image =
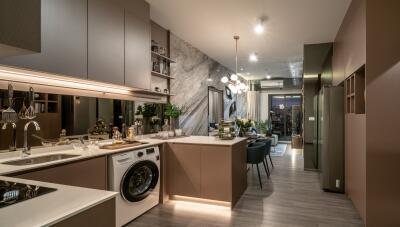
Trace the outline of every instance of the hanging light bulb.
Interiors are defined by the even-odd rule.
[[[231,80],[233,81],[237,81],[238,80],[238,76],[236,74],[232,74],[230,77]]]
[[[230,79],[226,76],[225,76],[221,78],[221,82],[223,83],[227,83],[229,80]]]

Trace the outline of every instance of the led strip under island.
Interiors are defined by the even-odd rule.
[[[135,100],[157,102],[165,102],[164,97],[151,96],[153,95],[139,94],[142,90],[126,86],[117,85],[95,81],[71,77],[48,73],[15,68],[7,66],[0,66],[0,89],[7,89],[8,84],[12,83],[15,89],[15,90],[29,91],[29,87],[34,87],[36,92],[50,93],[66,95],[83,96],[112,99]]]

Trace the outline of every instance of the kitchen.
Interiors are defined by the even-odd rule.
[[[126,224],[158,204],[170,200],[187,200],[220,205],[233,208],[247,187],[246,138],[234,138],[225,141],[208,135],[207,103],[191,103],[192,98],[200,95],[206,97],[208,87],[225,88],[218,78],[231,71],[216,62],[209,62],[213,65],[218,64],[214,81],[186,91],[180,89],[189,88],[180,77],[195,76],[183,71],[190,64],[198,64],[184,59],[186,54],[198,55],[202,54],[166,29],[150,20],[150,5],[145,1],[103,1],[69,0],[54,1],[44,0],[25,4],[2,2],[1,8],[9,21],[19,11],[24,13],[17,26],[1,28],[13,36],[3,37],[0,62],[2,119],[0,163],[2,187],[11,189],[3,197],[0,226],[69,226],[74,225],[97,226],[120,226]],[[237,102],[241,109],[245,107],[244,98],[225,99],[226,105]],[[26,214],[23,219],[12,214],[17,212]],[[222,113],[228,118],[237,112]],[[21,31],[15,27],[30,28]],[[32,39],[24,39],[28,34]]]
[[[399,3],[394,1],[352,0],[319,1],[305,0],[301,2],[270,0],[241,1],[121,0],[0,0],[0,226],[297,226],[397,226],[399,222],[397,211],[399,183],[396,179],[398,154],[397,133],[399,108],[392,102],[398,94],[399,50],[399,29],[393,21],[398,15]]]

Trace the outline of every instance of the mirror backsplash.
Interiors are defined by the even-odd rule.
[[[30,135],[34,134],[49,141],[59,140],[62,130],[66,130],[66,135],[69,136],[91,134],[104,138],[108,137],[113,127],[118,127],[121,132],[123,123],[128,127],[136,123],[134,121],[140,121],[142,125],[140,134],[146,134],[155,133],[159,131],[164,120],[164,114],[165,104],[143,103],[145,102],[107,99],[42,93],[35,93],[35,99],[33,106],[36,113],[35,121],[39,123],[41,130],[36,132],[33,127],[28,129],[28,144],[32,146],[42,146],[41,140]],[[18,91],[14,91],[12,108],[19,114],[24,105],[28,109],[30,104],[28,92]],[[13,131],[8,124],[6,129],[0,131],[0,150],[7,150],[11,144]],[[30,120],[22,119],[18,119],[17,124],[17,148],[23,147],[23,139],[24,125]],[[8,93],[7,90],[0,90],[0,114],[9,107]]]

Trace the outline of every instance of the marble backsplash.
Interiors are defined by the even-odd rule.
[[[233,116],[246,117],[247,111],[246,94],[237,95],[233,95],[232,100],[227,98],[225,92],[225,85],[219,81],[224,76],[228,76],[233,72],[228,69],[206,55],[188,43],[171,33],[170,42],[171,53],[171,58],[178,62],[171,65],[171,76],[177,78],[171,81],[171,93],[176,95],[171,97],[171,102],[179,107],[183,108],[183,114],[179,120],[180,126],[186,134],[195,135],[208,135],[208,86],[212,86],[216,88],[224,91],[224,119],[229,119],[229,108],[232,102],[236,101],[236,114]],[[209,77],[213,81],[207,81]]]

